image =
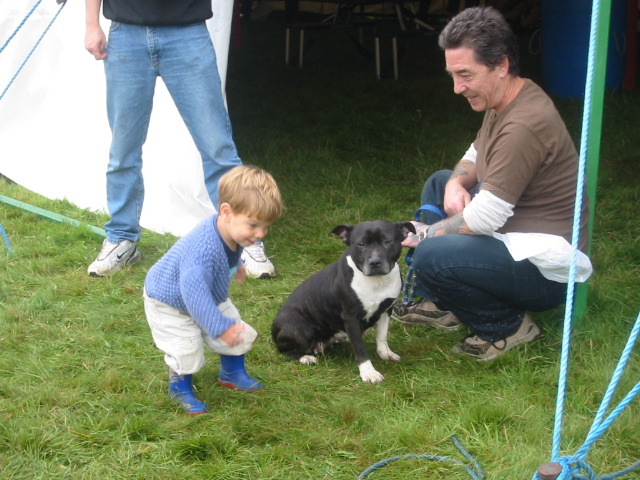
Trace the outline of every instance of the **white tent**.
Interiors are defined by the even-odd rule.
[[[48,198],[65,199],[82,208],[106,211],[106,173],[110,135],[106,114],[105,82],[102,62],[96,61],[84,48],[84,0],[69,0],[53,24],[0,101],[0,173],[21,185]],[[199,221],[215,211],[204,186],[201,159],[162,81],[158,81],[148,138],[143,153],[146,194],[141,223],[143,227],[162,233],[185,234]],[[12,39],[6,42],[38,1],[0,0],[0,49],[0,96],[61,7],[54,0],[43,0]],[[233,0],[212,1],[214,15],[208,24],[218,59],[218,65],[224,88],[227,66]],[[105,33],[109,23],[105,20]]]

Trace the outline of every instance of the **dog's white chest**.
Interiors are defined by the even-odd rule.
[[[401,278],[399,270],[399,265],[396,263],[392,270],[386,275],[382,276],[366,276],[358,269],[350,256],[346,256],[347,263],[353,272],[353,279],[351,283],[351,287],[361,302],[367,314],[367,319],[376,312],[381,302],[389,298],[396,298],[400,293],[402,286]]]

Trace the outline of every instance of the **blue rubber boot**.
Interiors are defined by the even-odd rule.
[[[251,392],[257,391],[262,389],[262,384],[249,376],[245,370],[244,355],[233,356],[220,354],[220,370],[218,384],[229,389]]]
[[[170,370],[169,373],[169,382],[168,393],[170,398],[179,401],[182,408],[185,412],[191,415],[197,415],[209,412],[207,406],[194,395],[192,385],[192,375],[180,375]]]

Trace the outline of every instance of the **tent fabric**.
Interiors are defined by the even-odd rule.
[[[81,208],[106,212],[106,170],[111,136],[106,115],[106,89],[102,62],[95,60],[84,48],[84,1],[69,1],[0,102],[0,173],[28,189],[51,199],[66,199]],[[205,189],[200,156],[162,81],[158,81],[148,137],[143,153],[146,195],[141,221],[142,227],[158,232],[182,236],[192,229],[199,221],[216,212]],[[0,92],[5,89],[53,18],[60,7],[54,0],[44,0],[0,54]],[[212,1],[214,16],[207,23],[215,48],[224,92],[234,0]],[[17,2],[13,0],[0,0],[0,45],[4,45],[37,1]],[[109,22],[103,18],[103,28],[107,31]]]

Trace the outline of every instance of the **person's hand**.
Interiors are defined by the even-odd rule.
[[[242,334],[245,330],[244,324],[240,323],[236,323],[228,329],[223,332],[219,337],[222,340],[228,345],[232,347],[236,346],[244,342],[244,338]]]
[[[87,27],[85,35],[85,46],[86,50],[93,55],[96,60],[103,60],[107,57],[106,50],[106,43],[107,45],[106,37],[102,29],[99,25]]]
[[[410,233],[401,244],[402,246],[410,248],[415,248],[420,242],[420,235],[425,233],[429,226],[429,225],[420,222],[412,221],[411,223],[416,227],[416,233]]]
[[[246,278],[246,274],[245,267],[244,265],[240,265],[237,269],[237,270],[234,277],[237,283],[239,284],[243,284]]]
[[[454,180],[450,180],[446,185],[444,199],[444,209],[446,214],[450,217],[462,212],[465,207],[470,203],[471,197],[468,191],[458,182]]]

